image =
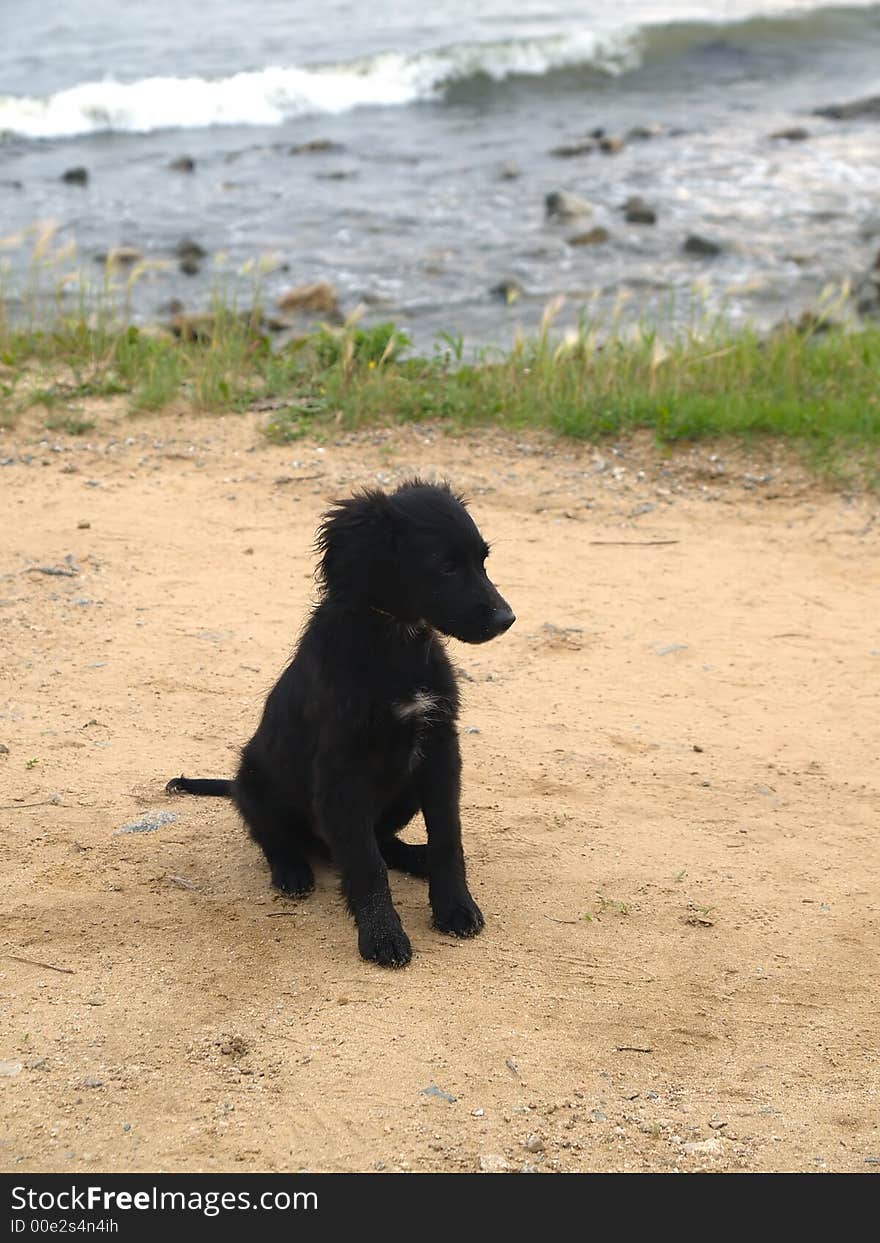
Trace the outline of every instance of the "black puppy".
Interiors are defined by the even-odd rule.
[[[167,790],[231,796],[270,866],[273,885],[286,894],[305,895],[314,884],[308,853],[328,849],[341,874],[342,888],[357,925],[360,955],[383,966],[400,967],[411,959],[411,945],[391,901],[386,865],[428,880],[434,924],[439,930],[465,938],[479,933],[485,922],[466,885],[459,810],[461,765],[456,726],[458,695],[455,674],[437,632],[470,643],[482,643],[505,632],[516,618],[486,574],[484,564],[489,549],[463,504],[449,489],[415,479],[388,495],[375,489],[339,502],[326,514],[317,537],[323,591],[292,660],[267,698],[261,724],[245,748],[235,781],[173,779]],[[396,836],[421,809],[427,830],[427,846],[402,843]]]

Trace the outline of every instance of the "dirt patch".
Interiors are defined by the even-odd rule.
[[[490,433],[456,439],[422,427],[268,447],[252,418],[128,420],[109,412],[88,440],[42,438],[26,426],[0,440],[0,800],[3,920],[0,949],[0,1165],[6,1170],[454,1170],[875,1169],[880,1153],[876,1003],[880,981],[877,712],[880,635],[877,626],[877,501],[827,492],[780,452],[755,460],[719,447],[662,458],[641,441],[597,450]],[[415,471],[446,475],[465,491],[493,548],[491,571],[519,617],[510,635],[482,649],[451,645],[463,672],[464,823],[472,887],[488,921],[481,938],[460,944],[431,930],[424,886],[397,875],[391,885],[416,956],[406,972],[388,973],[362,963],[333,878],[325,869],[308,901],[280,900],[228,804],[165,796],[168,776],[228,774],[294,641],[314,592],[311,538],[326,499],[366,483],[391,484]]]

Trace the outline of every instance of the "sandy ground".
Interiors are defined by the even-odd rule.
[[[109,409],[88,439],[46,439],[26,424],[0,441],[0,822],[0,1167],[6,1170],[880,1170],[877,1001],[880,984],[880,846],[878,842],[878,499],[831,493],[782,456],[754,459],[708,448],[663,459],[646,444],[577,448],[491,433],[456,439],[422,427],[272,448],[258,435],[258,417],[127,421]],[[392,483],[418,470],[463,487],[494,550],[490,569],[519,616],[509,636],[478,650],[452,644],[463,682],[464,821],[472,887],[488,921],[483,936],[462,944],[434,932],[422,883],[396,875],[391,885],[416,956],[397,974],[364,964],[330,872],[303,903],[274,896],[261,858],[226,803],[165,796],[171,774],[226,775],[293,643],[314,592],[311,540],[324,501],[362,483]],[[117,834],[120,825],[163,808],[177,817],[152,833]]]

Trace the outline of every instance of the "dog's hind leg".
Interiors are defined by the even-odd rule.
[[[400,841],[396,834],[407,825],[420,810],[419,793],[412,787],[407,787],[386,809],[379,818],[375,830],[380,851],[388,867],[425,880],[428,876],[428,855],[427,846],[423,844],[417,845]]]
[[[236,783],[234,799],[253,839],[261,848],[269,865],[272,885],[284,895],[300,897],[309,894],[314,889],[314,876],[310,863],[298,845],[296,829],[289,811],[276,805],[263,794]]]
[[[379,848],[388,867],[421,879],[427,879],[429,875],[428,848],[425,844],[412,844],[400,841],[397,837],[393,837],[379,840]]]

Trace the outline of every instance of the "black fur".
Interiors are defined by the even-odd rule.
[[[487,546],[463,504],[448,488],[414,480],[389,495],[375,489],[339,502],[326,514],[317,538],[323,591],[293,658],[268,696],[259,728],[246,747],[234,782],[173,779],[167,790],[231,796],[269,864],[273,885],[288,895],[305,895],[314,887],[309,855],[317,850],[330,853],[341,874],[343,892],[357,924],[361,956],[386,966],[401,967],[410,960],[412,948],[390,898],[387,866],[427,879],[434,925],[461,938],[477,934],[484,920],[466,885],[459,814],[460,759],[456,726],[458,695],[455,673],[437,632],[471,643],[483,643],[508,629],[515,617],[484,571]],[[421,809],[427,829],[427,845],[409,845],[396,836]]]

